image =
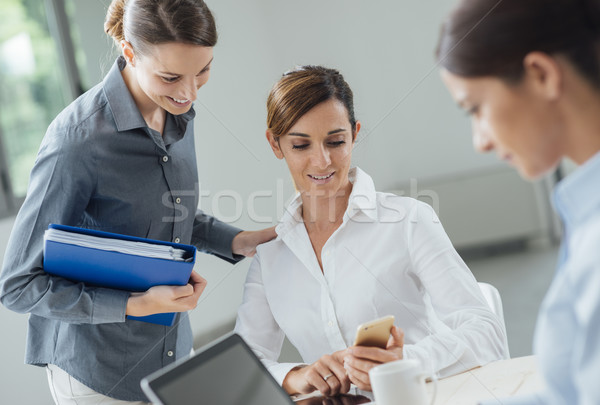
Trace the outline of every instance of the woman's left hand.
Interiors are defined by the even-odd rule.
[[[344,361],[344,366],[352,383],[362,390],[372,391],[368,374],[370,369],[380,364],[402,359],[403,357],[404,333],[400,328],[393,326],[391,331],[391,335],[388,341],[386,349],[382,349],[377,347],[355,346],[348,349]]]
[[[232,242],[232,251],[234,254],[241,255],[248,257],[252,257],[256,252],[257,245],[270,241],[276,237],[275,226],[257,231],[242,231],[235,236]]]

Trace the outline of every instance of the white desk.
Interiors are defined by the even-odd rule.
[[[504,397],[533,392],[543,388],[543,381],[537,372],[536,364],[534,355],[506,360],[497,361],[481,367],[447,378],[438,381],[438,386],[435,405],[476,405],[479,400],[496,398],[500,399]],[[428,382],[427,387],[429,393],[433,392],[433,384]]]

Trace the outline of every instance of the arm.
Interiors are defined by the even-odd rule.
[[[268,241],[276,237],[275,227],[272,227],[257,231],[244,231],[221,221],[198,210],[195,217],[192,238],[192,244],[196,246],[200,251],[213,254],[231,263],[235,263],[241,260],[245,257],[251,257],[255,254],[257,245]]]
[[[235,331],[240,334],[283,388],[290,394],[308,393],[318,390],[325,395],[330,395],[349,392],[350,382],[342,365],[343,351],[323,356],[317,361],[310,365],[299,363],[277,363],[285,335],[274,318],[267,299],[262,278],[260,254],[256,254],[249,270],[244,289],[243,301],[238,310]]]
[[[236,322],[235,331],[240,334],[275,378],[280,385],[290,369],[304,365],[301,363],[277,363],[285,335],[274,318],[267,300],[262,279],[261,262],[260,254],[256,254],[250,266],[245,283],[242,303],[238,309]]]
[[[94,158],[91,153],[92,148],[86,147],[70,128],[59,128],[52,123],[44,139],[31,175],[27,197],[15,221],[6,252],[0,280],[0,299],[7,308],[20,313],[30,313],[47,318],[76,323],[124,322],[129,292],[86,286],[82,283],[76,283],[46,274],[42,266],[43,234],[50,222],[77,225],[82,217],[96,183]]]
[[[600,386],[597,379],[600,374],[600,296],[598,290],[600,283],[600,254],[597,245],[600,234],[600,221],[596,220],[596,231],[581,240],[578,244],[573,243],[569,244],[572,250],[570,262],[575,262],[562,271],[570,271],[570,280],[572,291],[577,295],[573,297],[573,309],[577,324],[577,331],[575,337],[575,341],[571,343],[573,348],[573,357],[571,363],[571,372],[578,395],[577,403],[588,405],[600,403]],[[549,392],[552,396],[553,384],[549,384]],[[558,329],[561,325],[553,325]]]
[[[433,209],[426,204],[417,201],[408,218],[407,237],[414,271],[430,297],[433,308],[438,319],[448,327],[447,331],[432,334],[414,344],[404,346],[404,357],[409,358],[416,358],[442,377],[451,375],[506,357],[505,348],[506,336],[499,319],[489,308],[473,275],[457,253],[451,243]]]

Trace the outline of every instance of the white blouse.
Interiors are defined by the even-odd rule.
[[[428,205],[411,198],[376,192],[371,178],[359,168],[352,168],[349,174],[353,187],[342,225],[335,231],[322,248],[322,272],[302,220],[301,199],[299,195],[293,200],[276,229],[278,238],[259,246],[246,279],[243,301],[239,308],[235,329],[247,342],[280,384],[291,369],[299,364],[277,362],[285,335],[297,349],[306,363],[311,364],[322,356],[351,346],[359,324],[387,315],[395,315],[395,322],[405,333],[404,357],[419,359],[427,369],[432,370],[440,377],[451,375],[506,357],[506,333],[500,321],[487,304],[473,275],[453,247],[433,209]]]

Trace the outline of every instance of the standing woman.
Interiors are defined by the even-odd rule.
[[[472,117],[474,145],[481,152],[495,150],[499,157],[514,165],[524,178],[535,179],[553,170],[564,157],[569,158],[581,167],[558,184],[554,192],[554,204],[564,223],[564,237],[557,272],[540,310],[533,347],[547,385],[545,390],[535,395],[501,402],[505,404],[600,404],[600,211],[600,2],[596,0],[502,0],[462,0],[443,26],[437,56],[442,66],[442,77],[453,97]]]
[[[126,320],[126,315],[142,316],[162,312],[184,312],[195,307],[207,282],[194,272],[187,286],[156,286],[141,294],[89,286],[44,273],[42,256],[43,235],[50,222],[195,245],[199,249],[233,262],[254,252],[256,245],[273,237],[273,229],[247,233],[196,211],[199,198],[193,124],[195,113],[192,106],[198,89],[207,82],[217,37],[214,20],[203,0],[113,0],[108,11],[105,28],[123,52],[102,82],[84,94],[59,114],[47,130],[32,172],[27,197],[15,221],[0,279],[0,299],[7,308],[30,315],[25,363],[47,367],[51,392],[57,404],[119,404],[125,401],[145,401],[139,384],[142,377],[190,353],[193,338],[188,316],[178,316],[173,327]]]

